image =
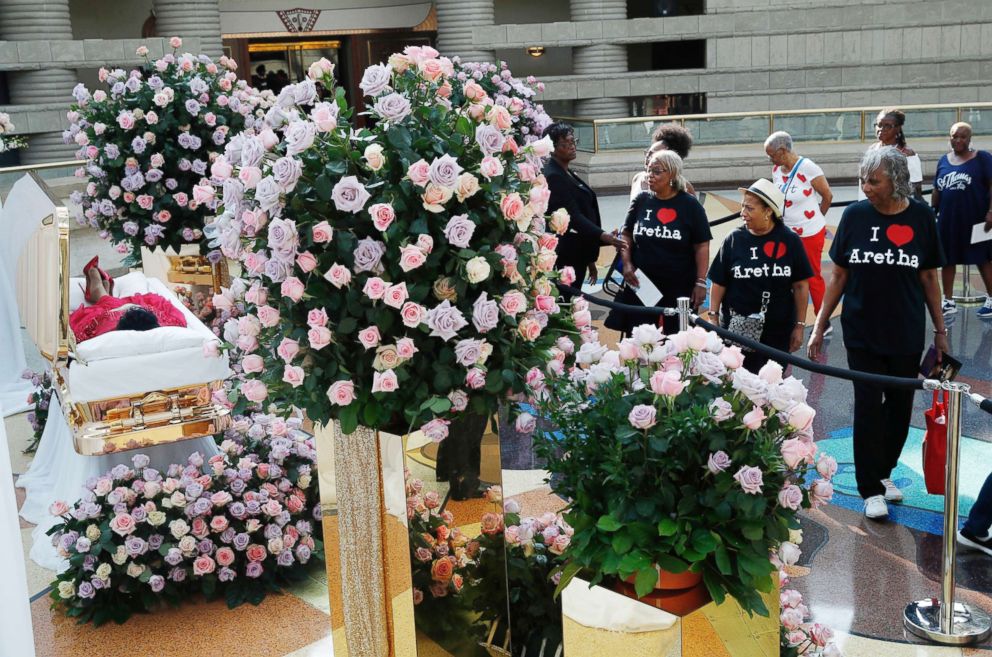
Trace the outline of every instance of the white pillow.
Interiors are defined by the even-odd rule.
[[[113,295],[117,297],[129,296],[138,293],[149,293],[148,279],[142,271],[136,271],[116,278]],[[80,286],[85,284],[85,278],[70,278],[70,311],[74,310],[84,304],[84,293]]]
[[[151,354],[198,347],[202,347],[205,340],[203,335],[198,331],[184,327],[167,326],[155,328],[147,331],[114,330],[81,343],[77,347],[77,356],[83,360],[90,361],[129,357],[134,355]]]

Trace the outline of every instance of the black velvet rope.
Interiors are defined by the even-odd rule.
[[[560,291],[565,292],[573,296],[579,296],[596,305],[633,314],[643,315],[651,317],[657,317],[663,315],[677,315],[677,310],[673,308],[638,306],[605,300],[591,295],[578,288],[555,282]]]
[[[992,414],[992,399],[983,399],[978,405],[980,409],[988,413]]]

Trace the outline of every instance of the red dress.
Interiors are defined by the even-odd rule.
[[[139,294],[119,298],[107,295],[100,298],[97,303],[90,306],[81,306],[71,313],[69,320],[70,327],[79,343],[88,340],[116,329],[118,322],[126,310],[119,310],[122,306],[131,305],[141,306],[154,314],[158,320],[160,326],[173,326],[186,327],[187,323],[183,313],[165,298],[155,293]]]

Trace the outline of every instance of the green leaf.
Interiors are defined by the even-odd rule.
[[[562,574],[554,593],[555,600],[559,597],[561,593],[581,570],[581,565],[575,561],[571,561],[564,566],[561,571]]]
[[[609,532],[613,532],[622,528],[623,524],[613,516],[609,515],[605,515],[600,517],[597,523],[597,528],[602,531]]]
[[[341,425],[341,429],[344,434],[351,434],[357,429],[358,423],[358,405],[355,401],[350,404],[342,408],[338,416]]]
[[[656,555],[656,561],[658,566],[665,570],[676,574],[685,572],[689,568],[689,564],[685,561],[675,556],[664,554]]]
[[[658,524],[658,535],[664,537],[674,536],[679,528],[676,521],[670,518],[663,518]]]
[[[634,541],[633,537],[629,532],[621,531],[614,534],[612,541],[612,549],[619,554],[625,554],[632,548]]]
[[[726,591],[719,579],[709,570],[704,570],[703,575],[703,581],[714,602],[718,605],[723,604],[726,598]]]
[[[761,540],[764,535],[764,529],[762,525],[748,524],[742,526],[742,533],[745,538],[752,541]]]
[[[324,174],[320,174],[315,181],[315,188],[320,199],[324,201],[328,201],[331,199],[333,188],[333,184],[328,176]]]
[[[717,566],[721,574],[728,576],[732,574],[732,567],[729,555],[726,549],[721,545],[715,550],[715,558]]]
[[[703,529],[693,531],[692,540],[692,546],[696,551],[705,555],[715,551],[718,545],[718,540],[710,531]]]
[[[635,579],[635,591],[638,597],[643,597],[652,591],[657,583],[659,576],[657,569],[652,566],[638,570]]]

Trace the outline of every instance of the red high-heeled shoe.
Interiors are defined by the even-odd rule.
[[[79,284],[83,292],[85,301],[92,304],[92,300],[90,292],[88,288],[88,274],[95,266],[100,273],[102,278],[105,274],[99,268],[99,256],[94,256],[83,268],[82,273],[83,271],[84,284]]]

